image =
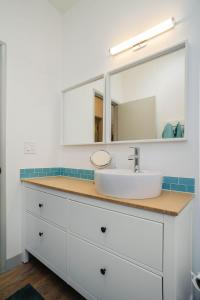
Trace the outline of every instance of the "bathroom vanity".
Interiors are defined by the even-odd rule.
[[[116,300],[189,300],[191,296],[191,240],[192,236],[191,229],[191,194],[163,191],[160,197],[143,200],[120,199],[98,194],[95,190],[93,182],[62,177],[45,177],[47,178],[27,179],[23,180],[24,219],[23,228],[23,236],[24,262],[28,262],[28,253],[31,253],[87,299]]]

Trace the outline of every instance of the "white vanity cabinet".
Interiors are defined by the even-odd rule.
[[[87,299],[98,300],[189,300],[191,296],[191,203],[176,217],[94,199],[70,193],[66,193],[55,190],[24,183],[23,189],[24,211],[24,243],[24,254],[28,252],[34,255]]]

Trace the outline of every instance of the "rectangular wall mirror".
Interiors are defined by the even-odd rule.
[[[63,145],[74,145],[89,144],[100,143],[104,142],[104,77],[103,75],[96,78],[70,88],[63,91]]]
[[[109,84],[110,96],[109,94],[111,115],[110,126],[110,138],[111,142],[121,142],[138,140],[183,139],[185,136],[185,105],[186,67],[186,52],[185,43],[147,59],[114,71],[109,73]]]

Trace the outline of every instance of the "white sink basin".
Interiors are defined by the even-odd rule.
[[[139,173],[135,173],[131,170],[125,169],[105,169],[101,170],[95,170],[95,185],[97,192],[103,194],[120,198],[137,199],[142,199],[151,198],[159,196],[161,192],[162,182],[162,173],[155,171],[142,171]]]

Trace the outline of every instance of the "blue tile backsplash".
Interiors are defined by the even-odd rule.
[[[21,179],[26,178],[40,177],[49,176],[60,176],[61,171],[59,170],[62,168],[32,168],[30,169],[20,169],[20,177]]]
[[[20,177],[21,179],[26,178],[40,177],[51,176],[66,176],[84,179],[93,180],[94,178],[94,171],[92,170],[79,169],[65,168],[57,168],[53,167],[55,168],[40,168],[24,169],[20,169]]]
[[[65,176],[79,178],[81,179],[94,180],[94,171],[92,170],[80,169],[66,168],[61,168],[55,167],[51,168],[38,168],[24,169],[20,169],[20,179],[37,177],[54,176]],[[190,178],[174,177],[164,176],[163,179],[162,189],[164,190],[168,190],[180,192],[185,192],[194,193],[195,191],[195,180],[194,178]]]
[[[194,193],[195,191],[195,180],[194,178],[190,178],[174,177],[164,176],[163,179],[163,183],[162,188],[165,190],[170,190],[180,192],[187,192]]]
[[[178,184],[178,177],[171,177],[165,176],[163,180],[163,183],[170,184]]]

